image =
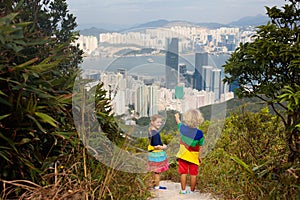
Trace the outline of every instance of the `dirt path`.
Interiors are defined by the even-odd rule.
[[[217,200],[210,195],[211,194],[205,193],[200,193],[200,192],[196,190],[194,193],[186,194],[179,194],[180,188],[180,183],[177,183],[169,181],[161,181],[160,184],[167,187],[167,190],[152,190],[153,198],[148,199],[151,200],[184,200],[182,199],[189,200]],[[188,190],[191,188],[187,187]]]

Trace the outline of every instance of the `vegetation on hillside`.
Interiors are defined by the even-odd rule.
[[[79,78],[80,70],[78,66],[82,60],[82,52],[73,44],[79,33],[73,31],[76,26],[75,17],[69,13],[65,0],[26,0],[22,1],[4,1],[0,6],[0,130],[0,199],[147,199],[149,195],[150,173],[133,173],[135,168],[145,167],[148,138],[134,139],[117,124],[117,119],[111,111],[110,100],[100,84],[91,88],[86,87],[90,81]],[[198,179],[198,189],[213,193],[224,199],[300,199],[300,143],[299,139],[300,115],[300,93],[299,79],[300,63],[299,0],[290,0],[283,8],[266,8],[270,19],[269,24],[258,27],[254,42],[241,44],[225,65],[225,70],[228,74],[225,83],[239,82],[237,94],[244,99],[234,99],[225,103],[200,108],[206,120],[199,128],[205,132],[205,155]],[[167,153],[170,161],[170,169],[162,175],[163,179],[179,180],[175,155],[179,141],[174,118],[175,111],[168,111],[166,122],[162,130],[162,141],[168,145]],[[145,127],[149,122],[149,118],[141,118],[136,122]]]
[[[84,99],[81,91],[73,91],[75,81],[84,85],[88,80],[79,80],[80,70],[78,66],[82,61],[82,51],[73,43],[79,34],[73,30],[76,26],[75,17],[69,13],[65,0],[48,1],[44,0],[3,1],[0,6],[0,102],[1,106],[0,119],[0,199],[109,199],[113,198],[122,199],[142,199],[148,195],[142,177],[114,170],[102,163],[89,153],[83,144],[82,136],[74,123],[74,115],[83,113],[82,120],[88,120],[89,115],[85,116],[82,107],[72,107],[72,99]],[[105,98],[106,91],[101,90],[101,85],[97,88],[96,105],[96,115],[103,133],[115,143],[120,144],[116,123],[109,113],[108,99]],[[131,187],[127,182],[133,183],[136,187]]]
[[[71,108],[70,104],[73,84],[78,71],[78,65],[81,61],[81,52],[76,46],[70,45],[75,38],[75,33],[71,31],[75,26],[75,18],[67,13],[65,1],[57,1],[57,3],[48,3],[46,8],[37,1],[7,1],[1,3],[0,34],[0,64],[1,76],[0,83],[1,87],[0,96],[1,104],[0,117],[1,121],[0,132],[1,149],[0,156],[1,179],[11,180],[23,178],[38,182],[42,180],[40,175],[48,170],[52,163],[59,158],[63,159],[71,150],[69,138],[73,136],[74,130],[72,123]]]
[[[241,44],[231,56],[224,66],[226,74],[225,82],[229,83],[238,82],[239,88],[235,91],[239,97],[256,97],[269,104],[276,113],[282,120],[284,124],[286,136],[285,140],[289,147],[289,161],[296,163],[300,161],[300,104],[299,100],[300,96],[300,87],[299,83],[300,77],[300,8],[299,10],[300,2],[297,0],[290,0],[281,9],[276,7],[266,7],[267,13],[270,18],[268,24],[259,26],[256,35],[253,36],[254,41]]]
[[[260,112],[256,113],[245,111],[236,112],[227,118],[221,136],[212,151],[207,154],[201,167],[199,178],[199,185],[201,185],[201,191],[209,191],[220,195],[220,197],[227,199],[297,199],[299,196],[299,185],[297,184],[298,178],[296,174],[297,169],[292,166],[288,161],[288,155],[289,151],[285,139],[285,129],[281,120],[275,115],[270,114],[268,108],[264,108]]]

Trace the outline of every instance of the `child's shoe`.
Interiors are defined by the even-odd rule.
[[[157,189],[165,190],[168,189],[164,186],[155,186],[152,188]]]
[[[184,190],[180,190],[179,194],[189,194],[190,192],[191,191]]]

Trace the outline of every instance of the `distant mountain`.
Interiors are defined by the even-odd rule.
[[[204,27],[208,28],[215,29],[223,27],[229,27],[229,25],[222,24],[218,23],[198,23],[195,25],[201,26],[199,27]]]
[[[92,28],[80,30],[80,35],[89,36],[94,36],[99,37],[100,32],[101,33],[106,33],[111,31],[106,30],[101,28],[91,27]]]
[[[241,27],[250,26],[257,26],[262,25],[267,23],[269,19],[266,15],[264,15],[258,14],[260,15],[252,16],[248,16],[240,19],[236,21],[230,23],[229,25],[234,26],[240,26],[238,27],[243,26]]]
[[[158,20],[145,23],[135,26],[132,27],[127,29],[122,30],[121,32],[125,32],[135,30],[140,30],[148,28],[168,27],[175,26],[194,26],[198,24],[196,24],[188,21],[180,20],[174,20],[170,21],[161,19],[162,20]]]
[[[177,26],[195,26],[196,24],[192,22],[181,20],[176,20],[172,21],[168,21],[170,22],[164,26],[166,27]]]
[[[257,15],[255,16],[248,16],[235,21],[228,24],[214,23],[195,23],[187,21],[179,20],[167,21],[169,20],[162,20],[164,19],[149,22],[145,23],[126,29],[125,29],[120,32],[125,32],[130,30],[139,29],[153,28],[162,27],[168,27],[176,25],[195,26],[210,28],[214,29],[222,27],[233,27],[231,26],[237,27],[256,26],[264,24],[266,24],[268,20],[267,16],[263,15]]]
[[[145,28],[149,28],[154,27],[152,28],[158,27],[162,27],[169,23],[169,21],[167,20],[155,20],[157,21],[153,21],[142,24],[129,28],[130,29],[138,29]]]
[[[80,30],[80,34],[85,35],[94,35],[98,37],[100,33],[113,32],[126,32],[134,30],[142,30],[148,28],[168,27],[176,25],[193,26],[197,26],[215,29],[217,28],[224,27],[240,27],[257,26],[265,24],[268,22],[268,17],[265,15],[258,14],[260,15],[252,16],[248,16],[232,22],[228,24],[212,23],[196,23],[180,20],[176,20],[170,21],[162,19],[145,23],[126,28],[121,29],[117,30],[98,28],[92,27],[92,28]]]

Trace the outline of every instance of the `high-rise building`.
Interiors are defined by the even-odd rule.
[[[118,73],[115,76],[114,74],[115,89],[114,91],[115,95],[113,98],[113,102],[112,100],[114,110],[116,115],[121,115],[125,113],[126,111],[125,106],[126,108],[126,82],[127,82],[125,78],[122,74]]]
[[[221,69],[214,68],[212,71],[212,90],[215,94],[215,101],[220,101],[222,88],[221,87]]]
[[[135,108],[136,114],[137,112],[140,117],[148,117],[148,101],[149,97],[148,96],[149,94],[147,86],[143,85],[141,85],[137,88],[135,104]]]
[[[178,38],[170,38],[172,39],[167,39],[167,44],[166,61],[165,59],[166,67],[166,88],[170,89],[174,89],[177,85],[178,67]]]
[[[179,85],[175,87],[175,99],[183,99],[184,95],[184,85]]]
[[[205,91],[210,92],[208,91],[212,91],[212,73],[213,67],[211,66],[203,66],[203,73],[204,83],[204,87],[203,87]]]
[[[125,100],[126,98],[126,91],[124,90],[119,90],[116,94],[112,102],[113,106],[113,109],[116,115],[120,115],[125,114],[126,110]]]
[[[151,116],[155,114],[158,114],[159,108],[159,86],[155,85],[150,85],[148,86],[144,85],[140,85],[137,89],[135,106],[135,110],[139,115],[141,117],[146,117]]]
[[[208,64],[208,53],[206,52],[202,53],[196,53],[195,56],[195,65],[194,80],[194,84],[193,88],[194,88],[200,91],[203,90],[205,90],[204,83],[204,73],[203,66],[207,66]]]
[[[178,77],[178,84],[181,83],[187,83],[187,68],[186,64],[182,63],[181,62],[178,66],[178,74],[179,72]]]
[[[155,85],[151,85],[153,86],[148,86],[149,92],[149,104],[148,102],[149,108],[148,107],[149,112],[148,115],[151,116],[155,114],[158,114],[159,108],[159,86]]]

